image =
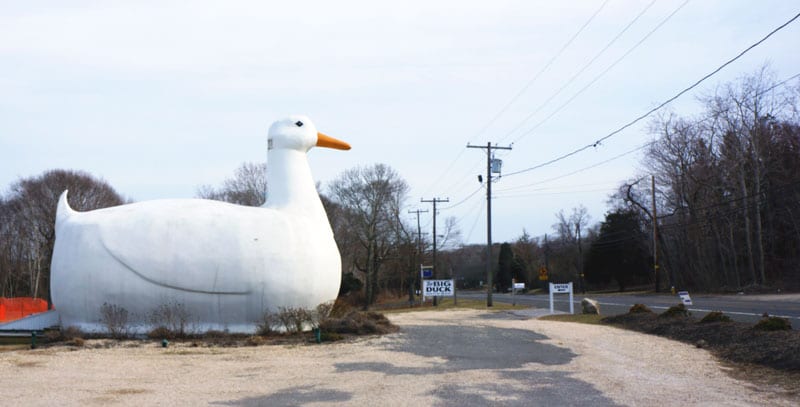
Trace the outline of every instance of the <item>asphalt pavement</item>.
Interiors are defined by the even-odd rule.
[[[756,322],[766,313],[770,315],[789,319],[795,329],[800,329],[800,294],[747,295],[743,294],[724,295],[696,294],[689,293],[693,304],[686,307],[695,316],[700,318],[711,311],[720,311],[737,321],[746,322]],[[599,301],[601,308],[601,313],[605,315],[614,315],[626,313],[633,304],[643,304],[657,312],[662,311],[681,302],[677,295],[665,294],[585,294],[575,293],[573,299],[575,312],[580,312],[580,303],[583,298],[589,298]],[[493,301],[530,305],[534,307],[549,310],[549,296],[545,294],[528,295],[524,294],[516,295],[493,293]],[[554,294],[554,310],[561,312],[569,312],[569,298],[567,294]],[[462,291],[457,294],[460,298],[482,299],[486,298],[486,292]]]

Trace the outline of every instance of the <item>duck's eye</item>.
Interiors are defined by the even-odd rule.
[[[302,127],[303,126],[303,122],[302,121],[298,121],[294,124],[298,127]]]

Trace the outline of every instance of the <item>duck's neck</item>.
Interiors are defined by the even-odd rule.
[[[315,185],[307,159],[306,153],[287,149],[273,149],[268,152],[267,167],[267,173],[268,177],[266,201],[264,207],[316,217],[321,217],[327,219]]]

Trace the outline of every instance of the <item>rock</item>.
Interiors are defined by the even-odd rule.
[[[583,314],[595,314],[600,315],[600,308],[599,304],[596,300],[585,298],[581,301],[582,311]]]
[[[695,346],[698,348],[704,348],[707,346],[707,342],[705,340],[701,339],[695,343]]]

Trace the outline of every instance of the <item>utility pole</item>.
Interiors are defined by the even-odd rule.
[[[577,221],[576,224],[577,243],[578,249],[578,276],[581,290],[584,295],[585,293],[585,287],[584,282],[582,250],[581,240],[581,236],[580,221]]]
[[[547,272],[548,280],[544,281],[545,290],[549,293],[549,284],[551,274],[549,264],[549,249],[548,236],[546,233],[544,236],[544,253],[545,269]]]
[[[487,212],[487,258],[486,262],[487,284],[487,307],[492,307],[493,305],[492,299],[493,285],[493,281],[491,269],[492,256],[491,217],[491,194],[492,172],[492,162],[493,158],[492,151],[494,149],[512,150],[511,146],[504,147],[498,146],[492,146],[492,142],[487,142],[487,146],[476,146],[468,144],[466,148],[475,148],[486,149],[487,155]]]
[[[418,228],[417,251],[418,258],[420,265],[423,263],[422,256],[421,232],[420,217],[420,213],[427,213],[427,210],[420,210],[418,209],[414,211],[409,211],[409,213],[415,213],[416,215]],[[416,281],[416,277],[413,277],[409,280],[412,286],[409,291],[409,301],[413,302],[414,285],[414,281]],[[421,291],[422,289],[422,283],[420,280],[419,285]],[[416,275],[415,270],[412,270],[412,277],[415,273]]]
[[[437,212],[436,207],[438,202],[449,202],[449,198],[444,199],[434,198],[430,200],[421,199],[421,202],[426,203],[433,203],[433,209],[432,211],[433,215],[433,279],[438,279],[437,272],[437,247],[436,218]],[[434,295],[433,300],[433,305],[438,307],[438,297]]]
[[[654,177],[655,176],[651,175],[651,190],[652,212],[653,234],[653,251],[655,282],[655,292],[658,293],[660,289],[660,278],[659,274],[658,253],[658,242],[657,238],[658,236],[657,215],[656,211],[657,207],[655,199],[655,184]]]
[[[548,236],[546,233],[544,236],[544,249],[545,267],[547,270],[549,275],[549,249]]]

